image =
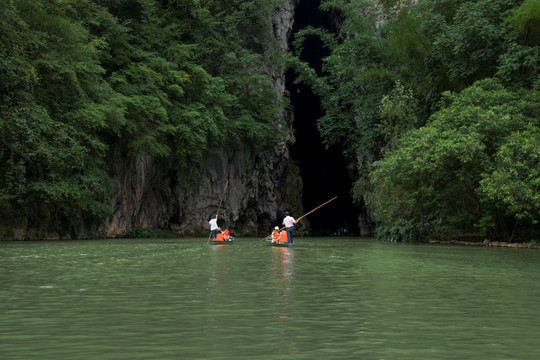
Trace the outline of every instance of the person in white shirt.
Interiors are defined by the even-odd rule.
[[[285,229],[287,233],[287,242],[292,245],[293,241],[294,225],[298,222],[291,216],[290,216],[288,211],[285,211],[285,217],[282,224],[285,226]]]
[[[211,232],[211,236],[212,240],[215,240],[216,238],[217,232],[219,229],[217,222],[218,217],[217,213],[214,219],[213,217],[209,222]]]

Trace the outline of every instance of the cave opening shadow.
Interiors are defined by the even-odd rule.
[[[354,180],[353,172],[347,168],[347,162],[344,157],[342,149],[337,145],[331,146],[327,149],[323,143],[317,127],[317,120],[323,116],[320,99],[311,90],[308,86],[301,84],[294,84],[298,74],[290,70],[286,74],[286,87],[290,94],[291,104],[294,110],[294,121],[293,126],[295,141],[290,148],[292,159],[297,163],[303,183],[302,203],[306,213],[336,196],[338,198],[309,215],[307,219],[311,226],[311,236],[336,234],[345,228],[349,234],[358,234],[360,208],[352,201],[351,190]],[[300,1],[295,9],[294,22],[290,41],[294,40],[294,34],[309,25],[333,31],[333,25],[331,17],[327,14],[319,11],[319,0]],[[320,74],[322,66],[322,59],[330,53],[323,45],[320,39],[314,36],[309,36],[304,43],[301,59],[307,62]],[[302,214],[295,214],[296,218]]]
[[[337,198],[307,217],[311,227],[311,236],[343,235],[343,230],[352,235],[359,233],[358,218],[360,211],[350,195],[354,180],[351,172],[348,168],[341,148],[337,145],[330,146],[327,150],[323,143],[315,122],[322,116],[323,112],[320,106],[320,100],[307,86],[300,84],[293,84],[296,74],[290,71],[287,75],[288,88],[291,93],[291,103],[294,109],[294,130],[295,142],[291,147],[291,157],[297,164],[303,184],[302,203],[306,213],[336,196]],[[302,214],[295,214],[297,218]]]

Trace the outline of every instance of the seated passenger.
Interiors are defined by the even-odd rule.
[[[272,243],[277,243],[279,240],[279,228],[277,225],[272,232]]]
[[[286,230],[284,230],[280,232],[279,239],[279,243],[288,243],[288,234]]]

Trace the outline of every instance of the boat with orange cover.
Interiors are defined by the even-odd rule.
[[[219,232],[216,234],[216,238],[211,241],[212,244],[232,244],[234,241],[234,237],[230,237],[229,240],[225,240],[223,234],[224,233]]]
[[[279,241],[277,242],[272,242],[272,237],[268,237],[266,240],[269,244],[273,246],[284,247],[291,247],[294,245],[292,244],[287,242],[287,235],[286,231],[281,231],[279,235]]]

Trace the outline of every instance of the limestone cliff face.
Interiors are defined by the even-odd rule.
[[[120,145],[116,148],[111,162],[115,179],[118,185],[118,191],[113,200],[114,215],[97,230],[97,236],[110,237],[118,237],[123,236],[133,229],[146,227],[170,229],[180,232],[203,231],[208,229],[208,221],[216,213],[222,193],[227,185],[219,215],[219,224],[231,228],[234,234],[258,234],[268,232],[274,225],[280,225],[284,209],[301,206],[301,184],[296,167],[289,158],[288,143],[282,141],[267,149],[262,150],[256,154],[248,154],[227,149],[211,149],[199,169],[200,175],[194,181],[177,167],[173,159],[158,159],[148,156],[137,158],[126,158]],[[298,0],[285,0],[283,6],[273,14],[272,19],[274,36],[279,40],[281,51],[286,52],[288,48],[288,38],[292,29],[294,10]],[[272,79],[278,96],[282,97],[286,94],[284,73],[282,69],[269,68],[265,70]],[[289,117],[289,112],[284,108],[281,121],[276,121],[276,128],[284,123],[291,127],[293,119]],[[296,183],[295,189],[285,189],[286,184]]]

